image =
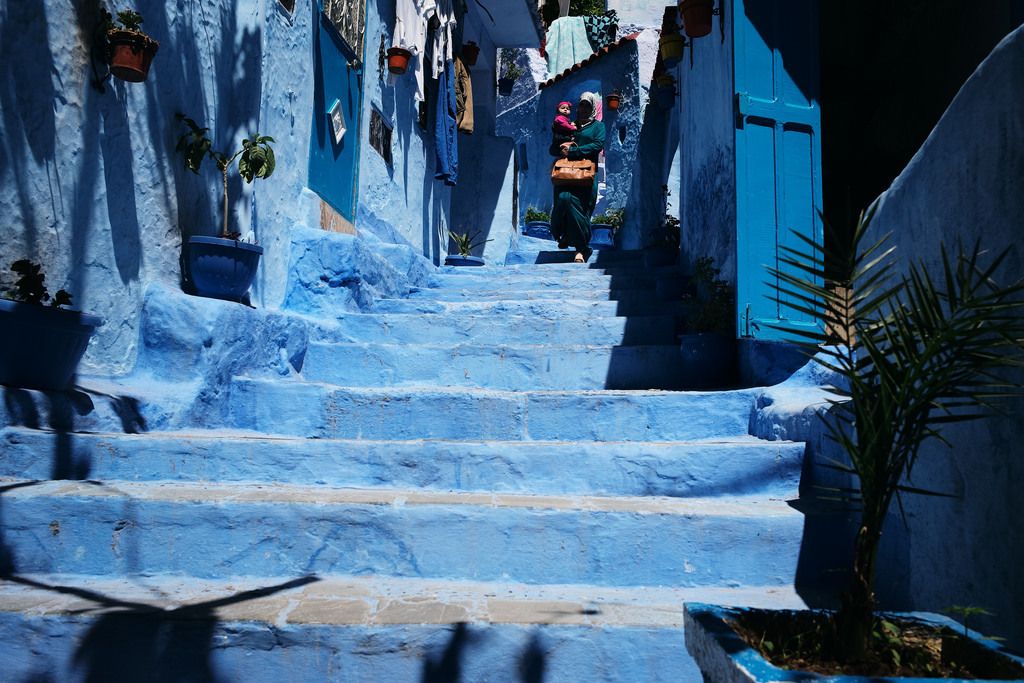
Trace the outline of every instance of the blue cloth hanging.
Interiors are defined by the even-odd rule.
[[[455,80],[453,73],[453,62],[448,61],[439,75],[438,82],[435,133],[435,143],[437,158],[435,178],[442,180],[448,185],[456,186],[458,173],[458,141],[457,106]]]

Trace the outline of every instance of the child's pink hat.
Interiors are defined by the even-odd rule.
[[[559,108],[564,105],[568,105],[571,109],[572,103],[568,101],[563,101],[558,104],[556,108]]]

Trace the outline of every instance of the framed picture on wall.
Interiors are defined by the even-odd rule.
[[[335,99],[333,103],[327,112],[329,123],[332,131],[334,143],[340,144],[347,130],[344,114],[340,100]]]

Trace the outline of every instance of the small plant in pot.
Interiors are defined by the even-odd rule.
[[[733,383],[736,370],[736,346],[734,330],[735,298],[731,284],[720,277],[720,269],[715,267],[713,259],[707,256],[696,259],[690,281],[690,291],[683,299],[691,304],[691,311],[686,317],[686,332],[680,336],[680,347],[683,369],[682,387],[690,389],[704,389],[725,387]]]
[[[451,240],[455,245],[458,251],[458,255],[450,255],[445,258],[445,265],[454,266],[481,266],[485,265],[484,259],[473,255],[472,251],[478,247],[492,240],[488,239],[481,239],[479,233],[457,233],[449,230],[448,234]]]
[[[549,213],[531,206],[527,210],[524,219],[525,223],[524,234],[532,237],[551,240],[553,238],[550,231],[550,217]]]
[[[159,48],[158,42],[141,30],[143,19],[139,13],[133,10],[122,10],[117,13],[117,24],[109,13],[103,10],[103,20],[106,26],[106,35],[109,49],[108,60],[111,75],[129,82],[143,82],[148,75],[151,63]]]
[[[523,69],[517,65],[516,61],[520,51],[519,49],[509,49],[503,48],[500,60],[500,74],[498,80],[498,91],[501,96],[509,96],[512,92],[515,81],[519,79],[524,73]]]
[[[1024,660],[1006,655],[993,643],[961,636],[950,620],[934,615],[895,615],[878,612],[875,593],[876,565],[882,533],[893,501],[907,495],[944,495],[910,486],[917,462],[937,458],[943,449],[924,447],[930,442],[946,442],[943,431],[951,424],[984,418],[996,400],[1022,394],[1022,384],[1010,373],[1024,365],[1024,279],[1002,285],[996,280],[1007,253],[989,257],[977,244],[952,256],[942,247],[939,272],[932,274],[923,263],[913,263],[900,274],[887,235],[870,243],[867,238],[872,209],[849,231],[826,230],[835,237],[824,248],[797,234],[807,244],[805,249],[784,248],[783,268],[769,269],[788,305],[821,321],[819,331],[801,331],[813,360],[836,376],[828,411],[818,412],[822,427],[840,453],[827,467],[850,479],[823,494],[852,508],[858,520],[850,541],[853,551],[845,589],[840,592],[837,611],[827,612],[734,611],[729,617],[741,638],[725,646],[748,662],[758,657],[767,680],[778,680],[779,667],[886,680],[892,677],[1024,680]],[[797,642],[788,636],[814,628],[805,645],[772,655],[757,643]],[[691,647],[691,623],[714,625],[709,606],[687,606],[687,647]],[[702,627],[695,626],[692,637],[700,639]]]
[[[11,299],[0,299],[0,384],[44,390],[63,390],[69,386],[95,328],[103,324],[99,317],[61,308],[72,304],[72,296],[62,288],[51,297],[45,285],[45,275],[39,265],[28,260],[17,260],[11,266],[11,270],[19,277],[8,291]]]
[[[604,213],[591,217],[591,236],[589,244],[590,248],[610,250],[615,248],[615,235],[625,222],[625,210],[621,208],[607,209]]]
[[[213,160],[222,177],[223,195],[223,223],[218,237],[192,236],[189,241],[189,265],[192,282],[200,295],[209,297],[240,301],[251,285],[263,250],[261,246],[239,241],[240,232],[229,230],[229,207],[228,182],[230,169],[237,162],[238,173],[248,184],[259,178],[270,178],[276,167],[275,155],[270,143],[275,142],[272,137],[255,134],[243,140],[241,149],[230,153],[213,150],[211,141],[207,134],[209,128],[201,127],[191,118],[179,114],[175,117],[189,128],[179,139],[176,149],[182,156],[185,168],[198,175],[203,162],[208,157]]]

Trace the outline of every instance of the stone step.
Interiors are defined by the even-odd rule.
[[[450,493],[403,489],[344,489],[290,485],[93,481],[41,482],[10,480],[3,482],[4,562],[13,572],[86,574],[103,576],[160,575],[171,574],[210,579],[240,575],[375,574],[400,577],[485,581],[511,581],[531,584],[576,583],[616,586],[689,586],[792,585],[803,531],[803,516],[783,501],[756,497],[704,498],[555,496],[485,493]]]
[[[273,438],[242,432],[213,431],[139,434],[68,434],[10,427],[0,433],[0,477],[37,480],[65,478],[136,481],[169,480],[200,482],[263,482],[340,487],[388,486],[448,491],[484,491],[553,494],[690,497],[755,494],[787,499],[797,498],[804,444],[743,438],[714,442],[643,442],[617,443],[458,441],[389,441]]]
[[[424,299],[389,299],[376,301],[372,313],[441,314],[456,316],[478,315],[503,316],[575,317],[629,317],[651,315],[684,315],[692,308],[683,301],[659,301],[649,294],[638,297],[631,297],[624,301],[592,301],[576,299],[548,299],[493,301],[443,301]]]
[[[518,441],[679,441],[716,439],[747,435],[751,411],[760,390],[752,389],[715,392],[622,391],[540,391],[508,392],[496,390],[430,387],[372,388],[345,387],[307,382],[239,378],[233,381],[222,420],[222,427],[313,438],[501,440]]]
[[[601,270],[588,270],[581,272],[564,271],[560,273],[548,273],[543,271],[517,270],[510,268],[496,268],[485,274],[446,273],[437,275],[430,283],[431,287],[450,289],[473,289],[479,291],[501,291],[531,289],[538,290],[556,290],[561,292],[593,289],[604,290],[612,289],[629,290],[635,289],[652,290],[661,280],[683,279],[676,274],[653,274],[641,271],[619,274],[611,274]]]
[[[465,681],[495,680],[495,672],[523,672],[522,680],[542,680],[552,683],[586,681],[661,680],[699,681],[701,676],[681,645],[682,602],[700,601],[793,609],[804,608],[802,600],[788,587],[746,587],[722,589],[617,589],[608,587],[436,581],[368,577],[242,578],[223,581],[147,577],[127,582],[72,575],[29,575],[0,585],[0,657],[11,680],[148,680],[158,668],[176,681],[214,681],[211,669],[223,680],[254,680],[259,676],[292,682],[437,680],[447,653],[457,652],[457,669]]]
[[[307,348],[302,375],[307,380],[348,386],[371,387],[415,385],[475,387],[508,390],[679,389],[685,384],[684,369],[679,348],[675,345],[646,346],[520,345],[461,344],[455,345],[397,344],[334,344],[312,343]]]
[[[454,287],[418,289],[409,293],[406,299],[414,301],[479,301],[483,302],[502,301],[564,300],[581,301],[618,301],[631,306],[657,298],[654,289],[615,289],[579,288],[567,290],[560,288],[538,289],[532,288],[532,282],[529,289],[515,289],[481,290],[470,287]]]
[[[563,278],[570,277],[589,278],[603,275],[615,278],[640,277],[644,276],[678,278],[682,272],[679,267],[672,265],[648,265],[640,261],[597,264],[593,262],[582,265],[569,262],[563,263],[510,263],[502,266],[464,267],[441,266],[437,270],[437,277],[441,278],[456,275],[462,277],[474,277],[482,279],[491,279],[497,277],[518,277],[535,278],[552,277]]]
[[[319,334],[322,341],[357,342],[376,341],[401,344],[427,343],[456,344],[472,341],[512,344],[549,344],[562,345],[584,343],[598,345],[674,345],[678,344],[677,317],[670,315],[656,315],[627,318],[617,317],[510,315],[454,315],[428,313],[419,315],[342,313],[336,316],[338,324],[332,332]]]

